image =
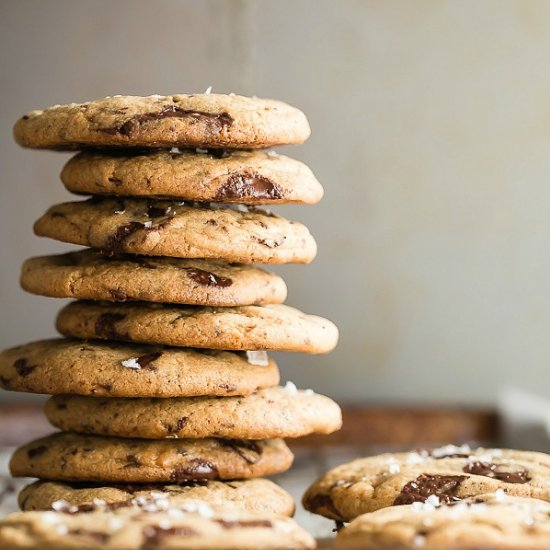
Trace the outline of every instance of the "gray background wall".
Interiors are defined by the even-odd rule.
[[[301,107],[309,116],[314,133],[306,145],[284,151],[310,164],[327,190],[319,206],[281,209],[285,214],[308,223],[321,249],[313,265],[280,268],[290,287],[289,303],[333,319],[341,328],[341,342],[336,352],[326,357],[279,356],[284,377],[347,401],[492,403],[500,386],[513,384],[548,395],[550,344],[550,2],[529,0],[381,1],[338,0],[259,1],[91,0],[5,0],[0,3],[0,118],[2,191],[0,233],[2,239],[0,345],[5,347],[54,334],[53,319],[62,302],[24,294],[18,287],[19,266],[26,257],[71,248],[32,235],[31,224],[49,205],[69,198],[57,178],[66,154],[20,150],[11,140],[11,125],[25,110],[116,94],[147,94],[213,90],[279,98]]]

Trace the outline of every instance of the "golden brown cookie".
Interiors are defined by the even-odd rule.
[[[225,482],[213,480],[191,481],[178,484],[119,484],[109,485],[94,483],[68,483],[49,481],[37,481],[26,486],[19,494],[19,505],[23,511],[64,510],[73,513],[92,510],[98,502],[116,507],[134,506],[147,508],[150,501],[156,497],[164,499],[169,507],[177,507],[182,503],[192,500],[200,500],[211,505],[251,512],[270,513],[292,516],[295,508],[294,501],[291,495],[270,480],[259,478],[240,481],[231,481]]]
[[[264,148],[278,145],[302,143],[310,136],[310,129],[305,115],[299,110],[280,101],[221,94],[182,94],[169,96],[114,96],[79,104],[58,105],[42,110],[31,111],[18,120],[14,127],[14,139],[23,147],[58,149],[76,149],[88,147],[141,147],[156,148],[185,147],[247,149]]]
[[[119,397],[173,397],[205,395],[216,396],[247,395],[260,388],[278,385],[279,374],[276,364],[270,359],[261,363],[245,354],[222,351],[204,350],[103,342],[54,339],[34,342],[0,352],[0,386],[6,390],[51,394],[68,394]]]
[[[237,203],[250,205],[295,203],[302,204],[314,204],[323,197],[323,189],[309,168],[299,161],[272,152],[213,150],[201,152],[173,149],[171,151],[141,152],[134,154],[125,150],[121,155],[111,152],[82,152],[73,157],[65,166],[61,174],[61,179],[69,191],[80,194],[127,196],[131,197],[176,198],[187,201]]]
[[[56,255],[37,257],[26,260],[22,267],[21,286],[29,292],[45,296],[121,302],[138,300],[142,301],[198,305],[227,306],[280,303],[285,300],[287,293],[286,286],[282,278],[275,274],[250,265],[234,264],[213,260],[150,257],[127,255],[116,255],[109,258],[91,249]]]
[[[34,441],[16,450],[10,462],[10,471],[14,477],[37,477],[43,479],[66,481],[84,481],[126,483],[179,483],[184,481],[217,479],[222,480],[245,479],[280,473],[290,468],[294,457],[282,439],[254,441],[214,439],[183,439],[157,440],[105,437],[64,432],[59,432]]]
[[[185,307],[143,303],[133,304],[110,304],[78,301],[70,304],[61,310],[57,319],[57,328],[64,336],[80,338],[97,338],[177,346],[232,350],[264,350],[291,351],[307,353],[326,353],[335,348],[338,337],[338,331],[334,324],[323,318],[305,314],[296,309],[283,305],[210,308],[212,307]]]
[[[255,263],[308,263],[316,256],[316,243],[306,227],[300,224],[259,209],[222,207],[202,204],[192,205],[175,201],[132,199],[94,198],[85,201],[65,203],[53,206],[34,224],[35,234],[67,242],[101,249],[109,253],[126,253],[187,258],[219,259],[230,262]]]
[[[299,437],[313,433],[331,433],[341,428],[341,411],[337,404],[327,397],[314,393],[310,390],[298,391],[292,383],[285,387],[266,388],[246,397],[150,398],[101,398],[67,395],[52,397],[46,404],[45,411],[48,418],[53,425],[65,431],[123,437],[135,437],[151,439],[220,437],[230,439],[261,439]]]
[[[466,499],[452,506],[435,506],[430,503],[418,503],[388,508],[361,515],[339,532],[336,541],[336,548],[340,550],[501,550],[544,550],[550,542],[550,503],[536,499],[506,496],[502,493],[495,495],[485,495]]]
[[[310,511],[340,521],[350,521],[361,514],[392,506],[425,501],[433,495],[443,504],[458,502],[462,499],[503,489],[508,494],[518,496],[528,496],[550,501],[550,456],[543,453],[502,449],[471,449],[466,445],[459,447],[449,445],[436,449],[407,453],[391,453],[359,459],[340,466],[330,471],[308,488],[303,499],[304,507]]]
[[[4,550],[21,550],[25,549],[56,550],[72,549],[87,550],[152,550],[156,549],[189,550],[294,550],[315,548],[315,540],[289,517],[263,513],[254,513],[209,506],[206,502],[189,501],[176,508],[166,508],[165,499],[157,498],[144,510],[137,507],[125,507],[112,510],[105,506],[86,513],[71,514],[63,511],[23,512],[12,514],[0,522],[0,547]]]

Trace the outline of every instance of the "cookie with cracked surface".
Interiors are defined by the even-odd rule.
[[[326,353],[335,348],[338,337],[338,331],[335,325],[326,319],[317,316],[307,315],[296,309],[285,305],[229,307],[183,307],[143,303],[118,305],[79,301],[69,304],[60,311],[56,324],[58,330],[65,336],[79,338],[95,338],[177,346],[232,350],[269,350],[311,353]],[[116,320],[107,325],[102,321],[107,317]]]
[[[24,289],[35,294],[53,297],[121,302],[138,300],[143,301],[193,305],[232,306],[260,304],[283,303],[287,294],[287,288],[282,278],[275,274],[250,265],[232,264],[214,260],[150,257],[127,255],[116,255],[108,257],[90,249],[63,254],[30,258],[23,265],[20,282]]]
[[[304,507],[310,511],[338,521],[349,521],[364,513],[391,506],[425,501],[434,494],[442,503],[452,503],[470,497],[503,489],[508,495],[529,496],[550,502],[550,456],[543,453],[502,449],[471,449],[466,445],[459,447],[449,445],[438,449],[424,450],[407,453],[390,453],[356,460],[333,469],[316,481],[306,492],[303,498]]]
[[[281,101],[222,94],[180,94],[169,96],[114,96],[88,102],[53,106],[43,110],[31,111],[19,119],[14,126],[14,137],[18,144],[25,147],[64,150],[79,149],[89,147],[127,147],[168,148],[173,147],[251,149],[271,147],[279,145],[303,143],[310,136],[310,127],[304,114],[299,110]]]
[[[380,510],[360,516],[339,532],[336,541],[336,548],[344,550],[393,550],[398,548],[404,550],[478,550],[482,548],[489,550],[541,550],[547,547],[550,540],[550,503],[536,499],[496,495],[484,495],[480,497],[466,499],[456,505],[435,507],[429,503],[398,506]]]
[[[250,205],[295,203],[300,204],[314,204],[322,198],[324,190],[309,168],[301,162],[272,152],[212,150],[201,152],[177,150],[132,154],[126,150],[123,154],[86,152],[79,153],[66,164],[61,174],[61,179],[68,190],[78,194],[107,195],[160,198],[169,197],[187,201],[237,203]]]
[[[219,259],[230,262],[253,263],[309,263],[316,256],[316,243],[305,226],[259,209],[243,207],[238,209],[201,203],[194,205],[173,201],[134,199],[94,198],[85,201],[64,203],[53,206],[33,225],[36,234],[65,242],[98,248],[109,253],[124,253],[187,258]]]
[[[113,483],[177,483],[196,480],[228,480],[253,478],[284,472],[291,466],[293,459],[292,454],[282,439],[271,439],[255,441],[213,439],[186,439],[152,440],[106,437],[65,432],[58,432],[30,443],[16,450],[10,461],[10,471],[14,477],[37,477],[43,479],[62,481],[88,481]]]
[[[60,339],[37,341],[0,352],[0,387],[8,390],[56,395],[65,394],[117,397],[173,397],[205,395],[218,396],[247,395],[260,388],[277,385],[279,381],[278,369],[274,361],[268,358],[267,365],[257,365],[244,354],[222,351],[186,349],[178,348],[104,342],[90,342]]]
[[[290,518],[286,516],[262,513],[253,513],[211,506],[202,501],[189,501],[178,507],[166,508],[163,500],[159,499],[145,510],[133,507],[124,507],[113,510],[101,507],[85,513],[70,513],[63,511],[17,512],[0,521],[0,545],[3,550],[41,549],[46,550],[78,549],[87,550],[148,550],[161,549],[188,550],[193,549],[242,550],[290,550],[315,548],[315,540]]]
[[[250,512],[269,513],[292,516],[295,509],[294,500],[290,494],[270,480],[259,478],[250,480],[225,482],[213,480],[191,481],[177,485],[155,484],[123,484],[107,485],[95,483],[68,483],[48,481],[37,481],[26,486],[19,494],[18,501],[22,511],[65,510],[73,512],[90,511],[100,503],[104,503],[115,508],[127,506],[147,507],[151,499],[156,497],[165,499],[169,507],[176,507],[183,502],[191,500],[199,500],[215,506],[222,506]]]
[[[313,433],[330,434],[341,427],[341,411],[337,404],[327,397],[314,393],[310,390],[298,391],[292,383],[285,387],[266,388],[246,397],[233,397],[165,398],[161,399],[149,398],[101,398],[65,395],[53,397],[46,403],[45,412],[50,422],[61,430],[121,437],[136,437],[150,439],[175,438],[194,438],[217,437],[231,439],[261,439],[299,437]]]

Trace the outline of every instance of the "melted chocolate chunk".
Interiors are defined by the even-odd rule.
[[[111,289],[110,291],[109,289],[109,293],[114,300],[118,302],[124,302],[128,300],[128,298],[127,294],[119,290],[115,289]]]
[[[160,357],[164,354],[160,351],[158,352],[153,352],[149,354],[144,355],[137,358],[136,361],[140,366],[143,369],[156,370],[156,367],[150,364]]]
[[[13,365],[16,371],[19,376],[24,377],[28,376],[33,370],[37,368],[37,365],[29,365],[27,358],[20,358],[15,361]]]
[[[121,179],[114,177],[110,177],[109,176],[108,181],[112,183],[116,186],[120,186],[123,182]]]
[[[205,460],[198,458],[190,460],[190,465],[177,468],[173,470],[170,477],[171,481],[178,483],[195,480],[201,480],[216,479],[218,476],[218,470],[213,464]]]
[[[220,445],[230,448],[245,460],[248,464],[255,464],[261,457],[263,450],[261,446],[254,441],[247,440],[227,439],[221,439],[219,440]]]
[[[0,376],[0,383],[4,389],[9,389],[11,385],[11,380],[6,377],[2,376]]]
[[[171,425],[167,425],[167,432],[171,434],[176,433],[182,430],[185,426],[189,418],[190,417],[183,417],[179,419],[178,420],[175,426]]]
[[[150,525],[143,528],[143,534],[144,540],[141,547],[141,550],[147,550],[159,547],[163,544],[164,540],[169,537],[190,537],[198,534],[195,530],[188,526],[184,526],[164,528],[157,525]]]
[[[111,135],[116,135],[131,136],[139,127],[142,123],[150,121],[159,120],[167,118],[188,118],[193,119],[194,123],[201,121],[205,123],[208,129],[214,133],[218,134],[226,127],[231,126],[234,120],[227,112],[217,114],[200,111],[187,110],[176,106],[168,106],[163,108],[159,111],[135,115],[130,118],[122,124],[113,127],[103,128],[99,128],[98,131]]]
[[[47,446],[43,445],[38,447],[30,449],[27,451],[27,455],[29,459],[32,459],[39,456],[43,454],[47,451]]]
[[[525,469],[515,469],[514,465],[497,464],[478,461],[475,461],[467,464],[463,469],[464,472],[477,475],[485,476],[509,483],[528,483],[531,479]]]
[[[394,501],[393,505],[410,504],[414,502],[425,502],[429,496],[436,495],[442,503],[446,504],[462,500],[456,495],[461,484],[468,476],[451,476],[422,474],[414,480],[406,484]]]
[[[237,520],[215,519],[214,521],[220,525],[225,529],[244,528],[260,528],[262,527],[269,528],[273,527],[273,523],[269,520],[251,519],[253,520]]]
[[[216,200],[237,199],[247,197],[258,199],[281,199],[281,193],[279,189],[270,179],[255,173],[235,173],[230,176],[219,190],[216,196]]]
[[[184,268],[189,278],[202,285],[207,286],[229,287],[233,284],[233,280],[228,277],[223,277],[207,271],[201,269],[195,268]]]
[[[140,222],[131,222],[129,223],[118,227],[114,234],[107,239],[106,248],[109,253],[115,253],[121,251],[124,247],[125,242],[130,236],[136,232],[145,228],[144,224]]]
[[[115,339],[120,338],[125,338],[127,334],[121,334],[116,328],[116,323],[126,318],[126,314],[118,313],[111,313],[107,312],[100,315],[95,324],[94,331],[95,329],[95,335],[99,338]]]

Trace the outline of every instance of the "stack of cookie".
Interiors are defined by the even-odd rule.
[[[315,256],[316,244],[306,227],[256,206],[315,202],[322,197],[322,187],[303,163],[260,149],[305,141],[310,131],[303,113],[281,102],[209,93],[197,95],[135,97],[119,96],[83,104],[57,106],[25,115],[15,126],[16,141],[27,148],[82,149],[63,169],[62,181],[71,192],[94,195],[89,199],[52,206],[35,224],[36,234],[90,248],[60,255],[32,258],[23,265],[22,288],[40,295],[78,299],[61,310],[56,326],[64,338],[31,343],[4,351],[0,356],[0,385],[7,390],[52,394],[44,409],[50,422],[62,431],[17,449],[10,464],[13,475],[41,478],[22,492],[20,502],[23,511],[67,507],[74,511],[101,505],[144,501],[160,492],[172,503],[192,499],[253,511],[291,515],[295,505],[287,493],[261,476],[283,472],[291,466],[293,455],[281,438],[336,431],[341,425],[340,409],[332,400],[308,390],[300,391],[291,383],[279,387],[279,371],[266,349],[325,354],[337,344],[337,329],[331,322],[285,306],[286,287],[282,278],[253,264],[309,263]]]
[[[447,549],[466,550],[484,548],[542,549],[550,547],[550,457],[543,453],[503,449],[471,448],[467,445],[448,445],[435,449],[421,449],[407,453],[389,453],[356,460],[333,469],[316,481],[305,493],[303,503],[306,509],[337,521],[351,523],[340,531],[336,541],[338,548],[361,549]]]

